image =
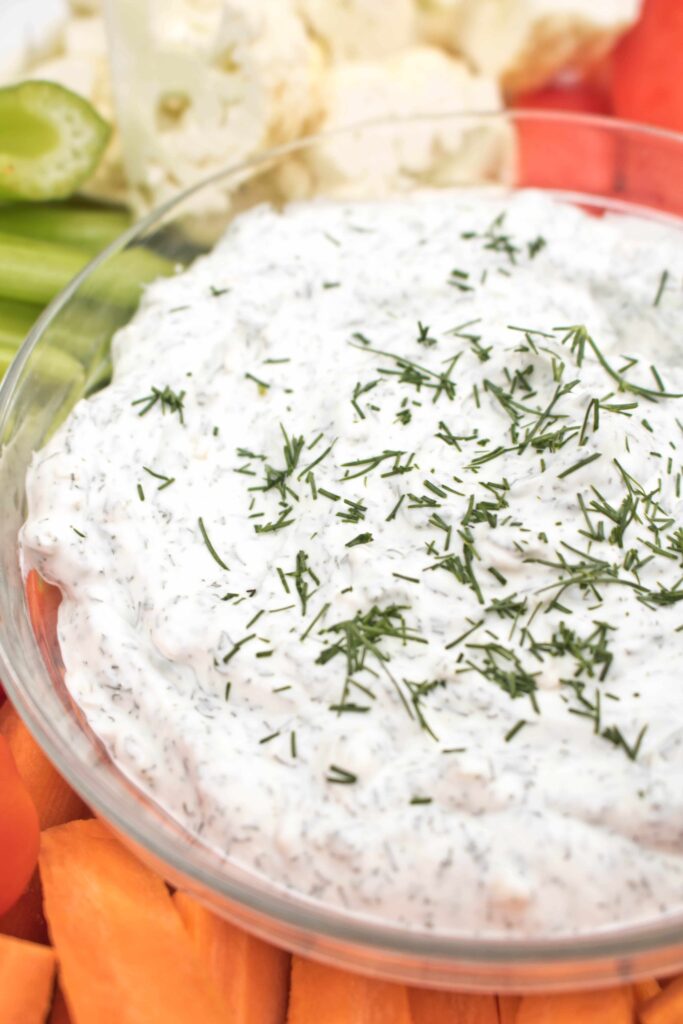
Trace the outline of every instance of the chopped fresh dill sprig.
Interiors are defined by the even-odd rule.
[[[257,384],[258,388],[260,394],[264,394],[270,389],[271,385],[270,383],[266,382],[247,371],[244,375],[245,379],[247,379]]]
[[[504,735],[504,740],[507,744],[514,739],[514,737],[529,723],[525,720],[520,720]]]
[[[338,518],[347,523],[356,523],[364,520],[367,507],[360,501],[352,501],[348,499],[342,499],[347,508],[337,513]],[[318,493],[323,493],[321,488]]]
[[[405,679],[403,681],[408,691],[410,702],[414,712],[414,715],[422,729],[428,733],[434,740],[438,742],[438,737],[427,721],[424,712],[423,703],[427,697],[437,689],[446,687],[446,680],[442,679],[420,682],[415,682]]]
[[[575,661],[574,678],[581,678],[584,674],[591,678],[598,678],[601,682],[605,680],[613,661],[613,655],[609,648],[609,634],[616,632],[616,628],[604,622],[594,621],[595,629],[586,637],[580,637],[575,630],[568,627],[565,622],[561,622],[548,641],[539,642],[534,639],[528,627],[522,628],[522,639],[528,643],[529,651],[542,662],[544,655],[558,658],[569,656]]]
[[[363,385],[361,382],[357,382],[354,388],[351,403],[361,419],[365,419],[366,417],[364,412],[358,403],[358,399],[372,390],[382,382],[379,380],[375,380]]]
[[[292,572],[280,575],[285,589],[289,592],[285,577],[293,578],[296,591],[301,603],[301,614],[306,615],[308,602],[316,591],[310,589],[310,580],[315,584],[316,588],[320,586],[320,581],[318,577],[310,566],[308,560],[309,556],[305,551],[299,550],[296,555],[295,568]]]
[[[84,539],[86,538],[86,534],[78,529],[74,526],[73,525],[69,527],[78,537]]]
[[[372,533],[366,532],[358,535],[344,545],[349,548],[370,543],[374,540]]]
[[[437,340],[429,335],[430,327],[424,325],[418,320],[418,332],[417,343],[426,347],[431,347],[437,344]]]
[[[446,424],[441,420],[438,425],[440,431],[435,435],[438,439],[443,441],[447,444],[455,447],[458,452],[462,451],[460,443],[465,443],[477,440],[479,436],[475,433],[467,435],[454,435]]]
[[[516,619],[527,613],[528,602],[526,596],[520,599],[515,593],[502,598],[493,598],[491,604],[487,606],[486,611],[495,613],[502,619]]]
[[[381,454],[351,461],[341,464],[342,468],[347,469],[341,481],[352,480],[366,475],[372,472],[388,459],[394,459],[394,464],[390,469],[382,474],[383,478],[406,473],[418,467],[413,465],[414,453],[409,454],[404,464],[401,466],[401,458],[407,454],[403,450],[385,450]],[[356,469],[354,473],[348,472],[351,468]]]
[[[528,696],[535,711],[539,713],[536,697],[536,673],[530,673],[523,665],[516,651],[495,641],[480,644],[470,643],[465,645],[468,650],[481,652],[484,661],[478,663],[471,660],[465,661],[465,669],[458,669],[459,673],[473,670],[489,681],[497,685],[513,699]]]
[[[579,461],[558,474],[558,479],[563,479],[599,459],[603,457],[601,452],[596,452]]]
[[[397,514],[399,509],[405,498],[405,494],[401,494],[396,503],[387,517],[385,521],[389,522],[395,520]]]
[[[233,644],[232,648],[223,656],[222,660],[224,664],[229,663],[234,656],[240,651],[242,647],[256,637],[257,633],[252,633],[247,635],[240,640]]]
[[[538,236],[527,244],[527,250],[530,259],[533,259],[546,247],[547,243],[546,239],[542,236]]]
[[[659,306],[666,289],[669,278],[669,272],[666,268],[661,274],[659,284],[653,304],[655,308]]]
[[[314,626],[325,616],[330,607],[330,602],[324,604],[309,624],[304,632],[300,637],[300,641],[304,641],[309,636],[312,631]]]
[[[292,506],[285,505],[280,513],[279,517],[274,521],[264,524],[254,524],[254,531],[258,534],[273,532],[288,527],[294,522],[294,518],[289,518],[292,512]]]
[[[315,460],[303,468],[298,474],[297,479],[300,480],[306,476],[328,456],[334,447],[336,440],[336,438]]]
[[[470,277],[469,273],[457,268],[451,271],[448,281],[448,284],[462,292],[471,292],[475,289],[468,283]]]
[[[410,806],[430,805],[433,801],[433,797],[423,796],[413,796],[410,800]]]
[[[346,658],[346,675],[348,679],[365,668],[366,660],[370,655],[383,665],[390,660],[390,656],[380,645],[388,639],[400,640],[401,644],[416,643],[426,644],[427,640],[406,624],[404,613],[410,606],[392,604],[382,608],[374,604],[366,613],[357,612],[353,618],[340,621],[327,627],[322,631],[323,635],[330,634],[334,637],[318,656],[315,663],[323,665],[340,655]]]
[[[284,439],[283,454],[285,464],[283,468],[277,469],[271,466],[267,461],[264,466],[265,484],[250,487],[249,491],[260,492],[267,492],[273,489],[277,490],[281,500],[286,501],[288,494],[298,500],[297,494],[288,484],[289,479],[297,468],[301,453],[304,447],[305,441],[303,436],[290,437],[282,424],[280,424],[280,429]]]
[[[399,383],[405,383],[415,387],[418,392],[423,388],[434,390],[433,402],[435,403],[442,393],[450,400],[455,399],[456,385],[450,378],[454,368],[462,354],[458,353],[448,360],[448,365],[446,371],[440,372],[433,371],[402,356],[366,345],[358,345],[350,343],[354,348],[392,360],[395,364],[394,368],[379,367],[378,372],[386,376],[394,376],[398,378]]]
[[[357,782],[359,778],[355,774],[335,765],[329,765],[328,774],[326,777],[327,782],[335,784],[353,784]]]
[[[626,531],[632,522],[643,522],[637,515],[640,499],[631,491],[627,491],[618,509],[613,507],[593,485],[591,489],[595,497],[590,502],[587,509],[583,508],[584,514],[589,525],[589,531],[587,535],[593,540],[603,540],[602,532],[598,533],[593,530],[588,514],[593,513],[604,517],[614,524],[607,538],[608,542],[622,548]]]
[[[626,367],[619,370],[614,369],[608,361],[584,325],[576,325],[569,327],[558,327],[553,329],[558,332],[566,332],[560,340],[563,345],[569,343],[571,352],[575,356],[577,365],[581,366],[584,359],[587,347],[591,350],[609,377],[616,382],[620,391],[635,394],[652,401],[667,398],[674,399],[683,398],[683,394],[663,391],[659,389],[655,390],[628,381],[623,374],[635,364],[636,360],[629,361]]]
[[[457,532],[463,542],[461,555],[449,554],[438,559],[438,561],[427,567],[427,571],[440,569],[448,572],[455,577],[458,582],[471,588],[475,594],[479,603],[484,605],[484,599],[474,571],[474,560],[478,558],[472,534],[466,527]]]
[[[518,255],[520,251],[519,247],[513,243],[511,236],[503,231],[506,215],[504,211],[496,217],[483,234],[472,231],[462,233],[460,237],[464,240],[478,239],[483,241],[483,246],[485,250],[504,253],[512,265],[516,264]]]
[[[215,562],[222,568],[227,571],[230,571],[228,566],[217,553],[209,537],[205,526],[202,517],[198,517],[198,524],[204,543]]]
[[[185,390],[175,393],[167,384],[163,389],[152,387],[149,395],[133,401],[132,406],[143,405],[137,415],[143,416],[159,403],[163,415],[167,410],[172,414],[177,414],[181,423],[184,424],[184,404]]]
[[[143,465],[142,469],[151,476],[156,479],[163,481],[158,487],[157,490],[161,491],[168,487],[175,482],[175,478],[161,474]]]
[[[648,727],[645,724],[641,729],[633,745],[627,742],[619,728],[615,726],[611,726],[605,729],[601,733],[602,737],[623,750],[631,761],[636,761],[642,745],[642,743]]]

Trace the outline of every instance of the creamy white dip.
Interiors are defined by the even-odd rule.
[[[414,927],[483,934],[570,933],[658,914],[683,904],[683,409],[680,345],[682,263],[680,239],[674,230],[592,217],[531,192],[514,196],[438,195],[384,202],[300,204],[279,213],[264,206],[238,218],[213,253],[177,277],[152,284],[134,321],[115,337],[113,383],[81,404],[34,461],[28,480],[29,517],[22,534],[24,561],[63,590],[58,629],[70,692],[120,768],[206,843],[285,886],[328,903]]]

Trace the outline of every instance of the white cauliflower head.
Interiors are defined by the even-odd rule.
[[[139,205],[146,206],[163,200],[214,171],[246,159],[273,144],[292,139],[303,132],[319,108],[321,65],[319,53],[291,4],[261,0],[149,0],[142,12],[138,0],[119,0],[112,8],[111,24],[117,105],[126,170]],[[204,200],[221,208],[227,204],[227,190],[218,184],[211,195],[204,193]]]
[[[584,67],[601,58],[622,32],[637,21],[642,0],[418,0],[423,12],[422,28],[431,40],[463,54],[481,73],[497,78],[507,93],[515,93],[541,86],[563,69]]]
[[[502,105],[496,82],[472,74],[464,63],[430,47],[414,47],[381,62],[345,64],[332,68],[327,80],[323,130],[329,132],[370,119],[391,119],[380,127],[360,127],[352,132],[342,132],[318,143],[282,168],[279,177],[282,189],[289,198],[319,193],[348,196],[383,195],[420,183],[426,185],[481,181],[497,175],[508,151],[508,137],[499,124],[431,117],[408,124],[390,120],[414,115],[498,111]]]
[[[297,0],[299,10],[309,29],[320,41],[333,62],[380,58],[415,43],[416,15],[413,0]]]

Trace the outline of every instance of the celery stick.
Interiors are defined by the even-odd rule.
[[[17,203],[0,207],[0,232],[76,246],[93,254],[98,252],[109,244],[131,224],[131,215],[123,208],[112,207],[78,206],[68,203],[53,203],[35,204]]]
[[[0,299],[0,344],[16,347],[21,343],[41,311],[40,307],[23,303]]]
[[[109,139],[110,128],[85,99],[55,83],[42,81],[28,81],[0,89],[0,197],[33,200],[64,198],[74,193],[93,173]]]
[[[32,372],[36,378],[35,382],[48,385],[70,383],[74,385],[82,386],[84,379],[83,369],[77,361],[67,354],[56,349],[49,348],[44,350],[39,350],[33,357]],[[17,352],[17,349],[0,343],[0,378],[3,376]]]
[[[89,262],[90,254],[75,247],[15,236],[0,234],[0,298],[45,305]],[[141,294],[143,284],[156,278],[173,272],[173,266],[169,261],[142,247],[122,251],[98,268],[83,286],[83,296],[118,305],[135,306]]]
[[[0,297],[44,305],[48,302],[83,268],[90,258],[90,254],[76,248],[8,235],[0,235]]]
[[[0,341],[0,380],[3,377],[16,353],[17,349]]]

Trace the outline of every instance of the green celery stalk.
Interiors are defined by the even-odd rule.
[[[10,234],[75,246],[94,254],[100,251],[117,238],[132,222],[131,215],[124,208],[54,202],[38,204],[17,203],[0,206],[0,233]]]
[[[74,193],[94,172],[110,137],[110,127],[87,101],[73,92],[53,82],[35,80],[0,88],[0,197],[35,201],[63,198]]]
[[[0,298],[45,305],[55,297],[89,261],[91,254],[73,246],[4,234],[0,234]],[[142,247],[123,251],[100,267],[83,287],[83,295],[118,305],[135,306],[140,297],[142,285],[156,278],[173,272],[173,265],[167,260]]]
[[[8,345],[14,348],[18,348],[40,313],[41,307],[5,299],[0,299],[0,345]]]
[[[45,305],[83,268],[90,258],[89,253],[70,246],[0,234],[0,298]]]

